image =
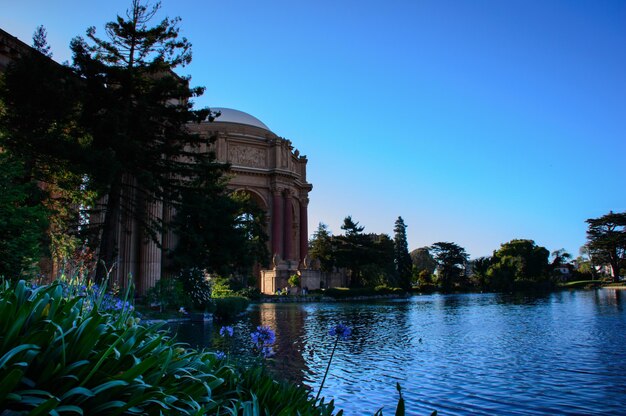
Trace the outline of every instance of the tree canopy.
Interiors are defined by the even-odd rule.
[[[468,255],[463,247],[451,242],[438,242],[429,247],[430,252],[437,264],[437,280],[439,285],[445,290],[449,290],[457,286],[463,286],[465,283],[465,270],[468,259]]]
[[[548,276],[548,264],[549,252],[545,247],[537,246],[533,240],[521,239],[514,239],[509,242],[502,244],[499,250],[495,251],[491,261],[491,265],[487,274],[488,280],[488,285],[494,290],[511,290],[518,286],[523,282],[532,282],[536,283],[547,280]]]
[[[407,226],[405,224],[403,219],[399,216],[395,223],[394,230],[394,261],[398,285],[406,290],[411,289],[412,265],[412,261],[409,253],[406,230]]]
[[[189,231],[180,243],[188,245],[200,238],[203,244],[195,248],[196,262],[220,270],[231,267],[234,262],[249,263],[242,250],[253,251],[252,257],[259,257],[257,240],[263,240],[263,226],[242,217],[243,211],[253,209],[247,201],[230,198],[223,175],[229,166],[217,162],[214,153],[209,151],[212,138],[191,133],[187,126],[191,123],[213,118],[218,115],[207,109],[193,110],[193,99],[203,93],[204,87],[189,87],[189,78],[179,76],[175,71],[191,62],[191,44],[180,35],[178,18],[165,18],[152,25],[161,5],[133,0],[126,14],[105,25],[103,37],[99,37],[94,26],[87,29],[86,38],[76,37],[70,44],[73,55],[71,67],[60,65],[49,59],[43,27],[36,32],[35,45],[40,52],[27,53],[12,65],[5,75],[0,97],[6,105],[0,119],[2,134],[0,146],[24,163],[24,178],[44,184],[50,200],[62,196],[71,201],[73,224],[63,224],[63,231],[80,230],[82,241],[96,248],[101,261],[110,267],[117,259],[119,233],[129,232],[121,218],[132,218],[140,224],[141,239],[153,239],[156,243],[166,226]],[[246,235],[245,244],[207,244],[206,238],[198,236],[200,228],[224,231],[212,237],[225,243],[232,235],[237,242]],[[174,224],[165,224],[165,210],[178,213]],[[179,264],[188,264],[178,248]]]
[[[588,225],[587,236],[587,246],[593,263],[599,265],[609,265],[611,268],[611,276],[616,283],[619,279],[620,268],[624,266],[626,254],[626,212],[618,213],[611,212],[600,217],[585,220]]]

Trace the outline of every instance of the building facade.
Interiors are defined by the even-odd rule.
[[[259,287],[263,293],[273,293],[287,286],[287,280],[293,273],[300,273],[309,288],[320,287],[319,278],[312,278],[311,272],[301,272],[309,268],[306,260],[308,247],[308,213],[309,192],[313,189],[306,176],[307,158],[296,150],[291,141],[277,135],[256,117],[241,111],[227,108],[212,108],[221,115],[211,122],[194,123],[188,126],[191,131],[205,137],[216,137],[212,146],[198,151],[214,151],[219,162],[227,162],[230,166],[229,189],[247,193],[266,213],[266,232],[269,237],[268,250],[271,254],[270,269],[259,271]],[[117,245],[118,257],[115,265],[111,265],[111,280],[122,286],[129,276],[133,276],[138,294],[143,294],[161,278],[166,268],[167,257],[164,253],[176,246],[176,237],[171,231],[158,235],[155,241],[142,235],[139,224],[130,216],[120,213],[117,230]],[[0,29],[0,74],[14,60],[31,48],[23,42]],[[145,207],[145,215],[164,219],[165,223],[175,215],[173,209],[163,202],[156,202]],[[134,178],[126,177],[128,194],[122,195],[122,199],[131,200],[137,198],[132,193]],[[106,197],[99,202],[106,205]]]

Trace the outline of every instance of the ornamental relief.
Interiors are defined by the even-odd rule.
[[[261,168],[266,167],[267,163],[267,157],[265,149],[251,147],[235,146],[230,146],[228,158],[231,163],[243,166]]]

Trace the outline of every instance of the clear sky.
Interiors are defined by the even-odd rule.
[[[626,208],[626,2],[597,0],[515,0],[421,1],[319,0],[313,1],[163,0],[162,16],[182,17],[181,32],[193,43],[194,61],[179,73],[192,76],[192,84],[208,88],[196,106],[232,107],[256,116],[278,135],[288,138],[309,159],[308,177],[314,188],[310,195],[309,226],[311,234],[322,221],[337,235],[344,217],[350,215],[370,232],[393,234],[394,221],[401,215],[408,226],[409,249],[449,240],[465,247],[472,258],[488,254],[513,238],[530,238],[552,251],[563,247],[575,255],[585,241],[586,219]],[[102,34],[102,26],[128,7],[130,0],[89,1],[81,0],[0,0],[0,27],[29,44],[36,25],[45,25],[55,60],[69,60],[69,41],[93,25]]]

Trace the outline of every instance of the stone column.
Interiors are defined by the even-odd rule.
[[[280,190],[275,188],[273,191],[272,212],[271,216],[272,226],[272,255],[277,254],[282,257],[283,255],[283,203]]]
[[[305,197],[300,200],[300,262],[303,262],[308,253],[308,198]]]
[[[286,190],[284,194],[284,258],[287,260],[293,260],[293,211],[292,200],[291,196],[290,191]]]
[[[140,295],[145,295],[148,289],[156,284],[161,277],[162,269],[162,252],[159,246],[162,241],[162,237],[159,233],[158,237],[158,245],[151,237],[147,237],[147,241],[143,241],[141,248],[139,273],[140,275],[140,281],[137,288]],[[146,212],[149,217],[162,217],[163,204],[160,200],[150,204],[146,208]]]

